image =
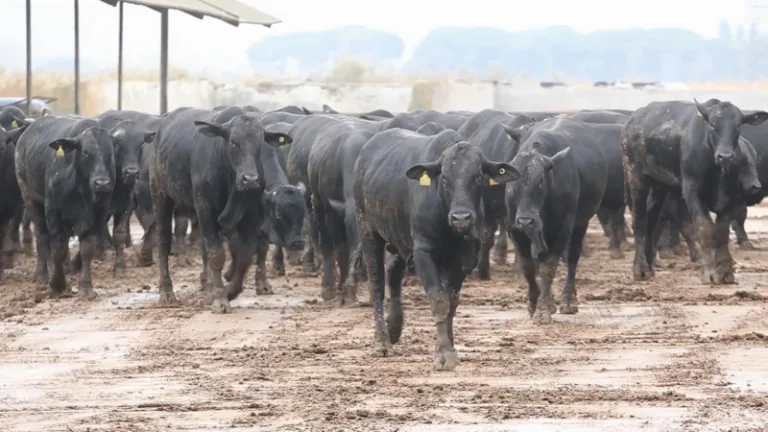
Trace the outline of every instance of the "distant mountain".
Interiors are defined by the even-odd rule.
[[[601,80],[616,80],[624,78],[674,81],[730,79],[758,79],[768,71],[768,44],[757,39],[749,43],[724,33],[719,39],[705,39],[690,31],[681,29],[636,29],[579,33],[565,26],[557,26],[541,30],[511,32],[490,28],[466,28],[444,27],[430,32],[415,49],[411,58],[404,66],[405,71],[419,73],[466,73],[476,76],[488,75],[491,70],[509,77],[523,74],[542,80],[561,78]]]
[[[301,75],[329,72],[340,57],[350,57],[371,65],[385,65],[389,67],[401,57],[405,48],[402,38],[394,34],[359,26],[351,26],[326,31],[294,33],[270,36],[250,46],[248,50],[248,57],[253,68],[258,71],[283,75]]]

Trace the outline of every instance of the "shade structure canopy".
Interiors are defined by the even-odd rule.
[[[112,6],[119,6],[118,86],[118,110],[122,109],[123,59],[123,7],[125,3],[148,7],[160,12],[161,20],[160,97],[160,108],[161,114],[167,112],[168,48],[168,11],[172,9],[186,13],[200,19],[207,17],[218,19],[234,26],[242,24],[258,24],[268,27],[281,21],[274,17],[236,0],[100,0]],[[32,95],[32,71],[31,60],[32,56],[31,39],[31,0],[26,0],[26,85],[27,111],[30,111]],[[75,56],[74,110],[77,115],[80,110],[79,91],[80,87],[79,12],[79,0],[74,0],[74,16]]]

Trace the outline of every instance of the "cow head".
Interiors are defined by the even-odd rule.
[[[448,224],[457,234],[466,235],[473,231],[477,224],[478,213],[480,213],[481,187],[491,184],[503,185],[508,182],[518,179],[521,175],[509,163],[488,161],[480,149],[465,142],[460,142],[445,149],[442,154],[436,161],[412,166],[405,172],[408,178],[418,181],[423,185],[431,185],[435,183],[440,199],[446,206],[448,210]]]
[[[739,108],[729,102],[722,102],[718,100],[711,100],[703,104],[694,99],[698,113],[705,121],[708,127],[709,145],[713,148],[715,163],[727,171],[734,165],[734,158],[739,149],[740,126],[745,124],[756,126],[768,119],[768,112],[762,111],[755,111],[744,115]]]
[[[115,170],[114,148],[117,136],[125,132],[117,127],[112,133],[100,127],[95,126],[88,128],[74,138],[63,138],[52,142],[48,145],[56,154],[57,158],[62,158],[67,165],[72,165],[78,176],[87,180],[90,189],[95,199],[110,195],[114,188]]]
[[[227,164],[235,176],[235,186],[238,191],[252,190],[261,187],[261,180],[259,159],[261,148],[265,144],[277,147],[291,143],[292,139],[288,135],[277,132],[269,132],[264,129],[258,120],[246,115],[238,115],[224,124],[200,120],[193,121],[199,131],[206,136],[222,138],[226,145]]]
[[[135,123],[129,120],[125,120],[117,124],[111,133],[116,145],[115,158],[116,166],[119,171],[117,173],[125,184],[133,185],[138,177],[140,162],[144,144],[152,141],[155,135],[155,131],[147,131],[140,127]]]
[[[283,185],[278,185],[264,193],[265,221],[268,227],[268,234],[271,243],[292,250],[301,250],[305,247],[302,231],[306,210],[305,198],[306,188],[300,181],[297,186],[287,184]]]
[[[511,164],[522,174],[521,179],[513,184],[508,190],[508,194],[512,195],[516,204],[515,224],[518,229],[526,233],[540,254],[548,251],[543,235],[543,224],[541,213],[546,199],[554,186],[553,170],[565,159],[569,152],[570,147],[563,149],[551,157],[542,153],[542,145],[538,142],[534,142],[530,150],[518,152]]]
[[[22,133],[26,130],[30,123],[24,123],[13,129],[7,130],[0,126],[0,153],[5,152],[6,147],[10,145],[15,145]]]
[[[736,156],[734,162],[738,179],[739,192],[744,198],[746,205],[756,205],[763,199],[763,189],[757,170],[757,155],[752,144],[742,137],[739,142],[739,151]]]

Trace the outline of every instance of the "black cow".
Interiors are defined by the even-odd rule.
[[[202,254],[204,263],[203,284],[205,290],[212,294],[211,309],[213,313],[227,313],[231,311],[230,301],[242,291],[243,279],[252,261],[264,211],[261,205],[265,171],[260,160],[261,148],[266,145],[280,146],[291,142],[290,137],[265,131],[258,121],[236,107],[217,112],[207,110],[191,109],[169,114],[159,127],[150,161],[150,187],[154,208],[159,246],[160,276],[160,304],[176,302],[169,271],[168,260],[172,236],[171,225],[174,209],[197,215],[203,238]],[[236,267],[230,288],[225,288],[221,275],[225,262],[226,254],[222,244],[222,237],[228,238]]]
[[[282,150],[288,146],[277,148],[270,146],[263,146],[261,150],[260,161],[265,173],[265,190],[262,196],[262,204],[265,216],[259,234],[256,250],[256,261],[255,286],[257,294],[269,294],[273,293],[269,283],[266,265],[266,257],[270,243],[276,247],[273,257],[273,269],[276,275],[285,275],[283,253],[283,248],[293,251],[300,251],[305,247],[302,230],[306,213],[305,199],[306,189],[305,185],[300,182],[295,186],[290,183],[285,172],[286,161]],[[269,133],[286,135],[291,126],[283,123],[264,128]],[[231,281],[237,264],[232,261],[224,277],[227,281]]]
[[[109,131],[100,126],[96,120],[71,117],[43,116],[32,123],[19,139],[16,150],[16,172],[21,194],[36,230],[37,261],[36,278],[39,283],[49,283],[53,296],[70,296],[64,271],[64,263],[68,254],[68,239],[73,236],[78,236],[81,268],[77,294],[92,297],[91,263],[97,244],[102,240],[102,227],[106,222],[111,197],[115,183],[115,147],[125,132],[120,128]],[[49,278],[48,262],[52,257],[54,274]]]
[[[702,105],[694,99],[695,104],[681,101],[654,102],[634,112],[624,129],[622,140],[625,175],[632,201],[635,241],[635,257],[633,271],[635,280],[646,280],[654,276],[655,242],[656,228],[664,201],[670,191],[681,194],[694,223],[702,250],[702,281],[713,284],[735,283],[733,261],[728,248],[729,225],[733,210],[761,192],[761,185],[756,177],[754,162],[743,161],[739,137],[740,127],[745,124],[758,125],[768,119],[768,113],[761,111],[744,114],[734,104],[714,100]],[[755,173],[755,179],[743,181],[739,177]],[[712,222],[709,212],[716,212],[717,220]]]
[[[359,119],[349,118],[325,126],[318,134],[310,150],[307,167],[315,227],[318,233],[319,244],[323,257],[323,272],[321,296],[326,301],[336,298],[339,306],[356,304],[358,274],[350,263],[351,252],[357,250],[359,242],[355,214],[355,207],[352,191],[355,161],[364,144],[378,131],[379,124]],[[334,290],[335,278],[335,260],[339,264],[339,285]]]
[[[448,114],[433,110],[416,110],[405,115],[420,126],[431,122],[439,124],[450,130],[458,131],[470,117],[470,116],[459,114]]]
[[[515,156],[519,148],[521,133],[533,124],[533,119],[523,115],[512,115],[499,111],[487,109],[480,112],[471,117],[459,132],[469,143],[481,149],[487,158],[493,160],[511,161]],[[490,251],[495,246],[494,261],[498,264],[502,265],[506,263],[508,250],[507,241],[505,186],[491,183],[480,188],[483,201],[484,216],[483,221],[484,225],[481,249],[478,266],[479,277],[483,280],[490,280]],[[500,233],[498,240],[494,239],[497,229]]]
[[[15,120],[16,128],[7,130],[0,125],[0,283],[2,282],[4,269],[12,267],[15,253],[14,245],[6,242],[12,239],[8,231],[13,228],[13,220],[23,208],[22,201],[15,173],[15,149],[17,140],[30,124]]]
[[[16,213],[13,215],[11,224],[7,230],[6,234],[7,238],[6,247],[12,250],[12,256],[14,256],[23,250],[26,255],[32,255],[32,236],[28,219],[23,225],[23,237],[19,237],[19,229],[22,224],[24,211],[23,205],[16,209]],[[25,120],[25,113],[21,108],[12,105],[0,109],[0,127],[4,128],[7,132],[19,127],[26,123],[29,119]],[[4,261],[6,266],[13,266],[13,259]],[[15,177],[15,169],[11,174]]]
[[[755,150],[756,164],[759,180],[763,188],[763,197],[768,193],[768,122],[756,126],[748,125],[743,125],[740,131],[740,135],[751,143]],[[732,228],[736,237],[736,241],[740,248],[745,249],[755,249],[748,237],[744,227],[747,216],[747,208],[745,206],[735,211],[732,224]]]
[[[629,119],[628,115],[612,111],[584,111],[568,115],[566,117],[588,123],[594,124],[615,125],[620,127],[596,128],[601,135],[595,138],[603,145],[608,165],[608,183],[601,206],[597,213],[597,216],[606,236],[609,237],[609,244],[610,256],[615,259],[623,258],[622,244],[628,244],[627,237],[628,228],[625,217],[626,207],[624,175],[621,146],[621,131],[623,126]]]
[[[568,269],[559,313],[573,314],[578,312],[575,277],[583,241],[591,218],[595,215],[602,201],[608,179],[608,168],[603,145],[596,140],[597,129],[605,126],[589,124],[566,118],[553,118],[541,122],[529,129],[517,154],[511,163],[523,176],[508,188],[506,194],[508,225],[529,290],[529,312],[535,324],[548,324],[552,322],[551,314],[557,311],[552,295],[551,286],[561,257],[568,245],[567,258]]]
[[[143,148],[144,144],[153,141],[155,130],[148,130],[143,126],[131,120],[123,120],[120,116],[106,113],[96,117],[100,126],[106,129],[116,129],[122,132],[118,135],[114,135],[117,145],[115,155],[116,178],[107,218],[113,217],[113,246],[115,250],[114,272],[124,273],[126,268],[123,251],[128,233],[129,218],[133,203],[133,189],[138,177]],[[103,228],[103,238],[107,238],[109,234],[106,223]]]
[[[520,174],[507,163],[489,161],[478,148],[462,141],[462,137],[452,130],[446,130],[433,137],[403,130],[390,130],[377,134],[365,144],[355,164],[353,188],[362,253],[367,265],[373,300],[375,331],[375,353],[384,356],[393,355],[392,344],[398,342],[402,332],[403,314],[401,299],[402,281],[408,258],[412,256],[419,276],[429,299],[437,334],[434,366],[438,369],[453,370],[458,360],[454,346],[453,323],[463,282],[476,266],[482,225],[482,214],[480,188],[492,179],[501,184],[517,179]],[[384,318],[385,274],[390,290],[390,315],[386,322]],[[392,253],[385,273],[385,249]]]
[[[428,122],[417,129],[418,133],[429,136],[435,135],[447,129],[446,127],[440,124],[432,122]]]

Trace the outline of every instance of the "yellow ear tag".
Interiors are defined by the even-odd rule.
[[[697,114],[699,117],[703,117],[700,111],[697,110]]]
[[[16,120],[15,120],[13,121],[12,121],[11,125],[10,125],[12,129],[14,129],[18,127],[18,124]]]
[[[63,157],[64,155],[64,151],[62,147],[63,146],[59,146],[56,152],[56,155],[59,157]]]
[[[489,181],[489,185],[492,186],[498,185],[500,183],[496,182],[493,178],[490,178]]]
[[[512,138],[510,134],[506,134],[506,136],[508,140],[512,140]]]
[[[281,136],[280,138],[279,136],[279,142],[282,143],[285,141],[285,138]]]
[[[430,186],[431,184],[431,180],[427,172],[425,170],[420,178],[419,183],[422,186]]]

